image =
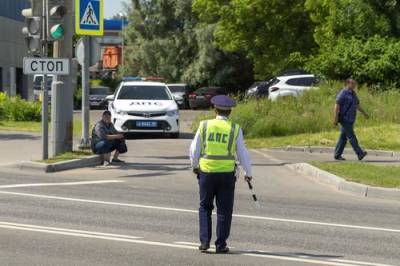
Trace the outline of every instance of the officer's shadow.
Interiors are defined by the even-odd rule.
[[[322,260],[337,259],[344,258],[344,256],[336,255],[328,255],[314,254],[298,252],[270,252],[254,250],[239,250],[232,249],[227,253],[222,255],[238,255],[258,256],[268,258],[274,258],[272,257],[279,258],[279,257],[284,258],[307,259],[314,260],[312,259],[319,260],[317,259]],[[221,255],[216,253],[212,251],[207,251],[202,253],[205,253],[203,254],[217,255]]]

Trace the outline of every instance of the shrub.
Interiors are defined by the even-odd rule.
[[[4,93],[0,93],[0,120],[4,120],[5,118],[5,113],[4,104],[7,98],[6,94]]]
[[[4,93],[0,93],[0,119],[4,120],[17,121],[41,121],[41,107],[40,103],[36,102],[31,102],[21,99],[19,96],[15,97],[7,97]]]

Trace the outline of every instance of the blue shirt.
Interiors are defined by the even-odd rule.
[[[336,99],[336,103],[340,106],[339,118],[339,122],[352,123],[354,123],[356,119],[357,111],[359,103],[360,103],[358,98],[356,94],[353,90],[351,90],[344,88],[338,94]]]

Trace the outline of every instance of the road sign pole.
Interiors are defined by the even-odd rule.
[[[90,147],[89,131],[90,109],[89,103],[90,87],[90,75],[89,71],[90,59],[90,45],[91,41],[89,36],[83,36],[82,39],[82,43],[84,48],[82,69],[82,137],[80,145],[80,149],[89,149]]]
[[[42,160],[48,160],[48,146],[49,142],[48,135],[48,120],[49,122],[48,113],[48,96],[47,79],[47,75],[44,73],[42,81]],[[47,18],[46,20],[47,14],[47,0],[43,0],[42,13],[42,42],[43,40],[42,49],[42,56],[46,58],[48,53],[47,44]]]

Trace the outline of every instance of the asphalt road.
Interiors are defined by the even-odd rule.
[[[190,172],[187,156],[190,135],[186,134],[184,139],[134,139],[128,141],[129,152],[124,158],[128,163],[120,166],[89,168],[54,174],[23,173],[0,169],[0,265],[343,265],[400,265],[400,203],[359,197],[348,195],[314,183],[270,159],[259,154],[252,153],[254,164],[254,185],[261,202],[261,207],[256,207],[243,180],[239,179],[237,183],[234,220],[229,244],[232,248],[232,253],[227,255],[202,254],[197,251],[198,239],[198,223],[197,219],[198,197],[197,179]],[[188,122],[196,113],[183,111],[183,119]]]

